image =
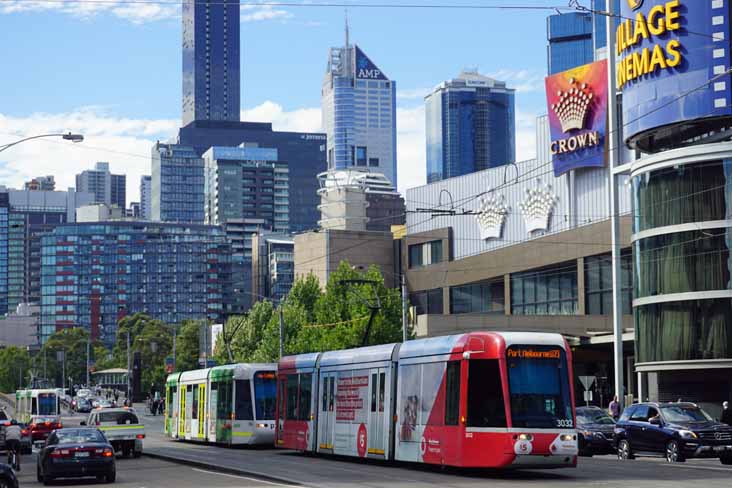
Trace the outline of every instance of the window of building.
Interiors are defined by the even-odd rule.
[[[518,273],[511,275],[511,314],[516,315],[572,315],[577,313],[577,267],[576,262],[566,263],[536,271]]]
[[[450,309],[452,314],[475,313],[502,313],[504,310],[504,284],[503,279],[450,287]]]
[[[378,167],[379,165],[379,158],[369,158],[369,166],[372,167]]]
[[[611,315],[613,304],[612,273],[612,258],[610,253],[598,256],[585,258],[586,314],[591,315]],[[621,276],[622,304],[623,314],[631,314],[633,288],[632,283],[632,258],[629,250],[621,255]]]
[[[367,164],[367,148],[363,146],[357,146],[356,149],[356,165],[359,166],[366,166]]]
[[[417,292],[410,294],[410,304],[415,307],[417,315],[432,314],[443,314],[443,293],[441,288]]]
[[[443,253],[441,240],[433,241],[409,246],[409,267],[412,268],[429,265],[441,262]]]

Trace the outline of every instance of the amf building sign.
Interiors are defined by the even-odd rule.
[[[606,163],[606,153],[605,149],[607,120],[607,64],[604,60],[574,68],[570,70],[550,76],[545,79],[551,137],[550,147],[555,177],[574,169],[584,167],[603,167]]]

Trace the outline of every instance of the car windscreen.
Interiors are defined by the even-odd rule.
[[[32,417],[32,422],[37,424],[50,423],[54,423],[58,421],[57,417],[43,417],[35,416],[37,417]]]
[[[506,356],[508,371],[509,390],[512,422],[514,427],[531,428],[574,428],[574,423],[569,380],[568,367],[564,350],[555,346],[514,345],[507,349]]]
[[[38,414],[43,415],[53,415],[57,414],[57,398],[55,394],[51,393],[39,393],[38,396]]]
[[[591,424],[608,425],[612,425],[616,422],[604,412],[600,410],[596,411],[590,411],[586,410],[582,411],[578,410],[577,413],[577,421],[578,425]]]
[[[274,420],[275,415],[276,395],[276,377],[274,372],[257,372],[254,376],[254,388],[256,412],[256,420]]]
[[[677,422],[705,422],[713,420],[708,414],[696,406],[668,405],[666,406],[660,406],[663,416],[667,421],[672,423]]]
[[[106,440],[100,432],[94,429],[70,429],[66,430],[62,430],[56,431],[56,436],[58,440],[58,444],[79,444],[93,442],[106,442]]]
[[[5,412],[4,411],[0,411],[0,420],[8,420],[8,418]]]
[[[124,411],[126,412],[102,412],[98,413],[99,422],[106,423],[115,423],[119,425],[132,424],[137,424],[139,423],[138,419],[136,415],[130,412]]]

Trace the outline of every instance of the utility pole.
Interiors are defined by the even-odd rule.
[[[203,336],[204,342],[203,353],[204,363],[203,367],[206,368],[208,367],[208,322],[203,322]]]
[[[406,281],[406,274],[402,270],[401,277],[401,283],[402,305],[402,316],[403,342],[407,342],[408,318],[408,297]]]
[[[613,307],[614,365],[614,382],[615,392],[622,409],[625,403],[624,398],[624,376],[622,310],[621,275],[620,226],[617,180],[615,172],[616,167],[620,165],[619,159],[619,153],[622,128],[619,123],[617,97],[615,53],[616,36],[612,0],[607,0],[606,5],[607,54],[608,92],[608,147],[609,163],[608,174],[609,198],[608,205],[611,222],[611,231]]]
[[[126,399],[129,401],[131,398],[131,385],[130,387],[131,374],[130,367],[131,369],[130,354],[130,333],[131,332],[127,331],[126,346],[127,344],[127,386]]]
[[[87,389],[90,385],[90,370],[89,372],[90,366],[90,340],[89,338],[87,342],[86,353],[86,383]]]
[[[281,359],[284,355],[284,318],[282,305],[280,305],[279,310],[279,356]]]
[[[65,391],[66,376],[65,375],[65,349],[63,349],[62,352],[62,389]]]
[[[177,359],[176,355],[177,335],[177,325],[173,325],[173,352],[172,350],[173,357],[173,371],[177,371],[177,365],[176,361]]]

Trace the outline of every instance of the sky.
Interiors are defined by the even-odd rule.
[[[19,187],[33,176],[54,174],[58,190],[73,186],[75,174],[94,165],[96,161],[109,161],[112,173],[127,173],[127,201],[139,201],[139,176],[150,173],[150,152],[155,140],[171,140],[181,123],[181,32],[180,7],[174,3],[134,3],[112,0],[0,0],[0,66],[0,145],[24,137],[48,132],[70,131],[85,134],[85,141],[76,145],[59,139],[44,139],[26,143],[0,153],[0,185]],[[369,8],[348,4],[351,37],[397,85],[397,150],[399,190],[425,184],[424,96],[437,84],[458,75],[463,68],[477,69],[482,73],[504,81],[516,90],[516,159],[530,159],[535,153],[534,117],[547,112],[543,89],[546,72],[546,18],[551,10],[515,10],[439,8]],[[320,0],[313,0],[289,6],[244,1],[241,11],[242,69],[242,120],[273,122],[274,130],[321,131],[320,91],[330,47],[343,45],[345,8],[319,5]],[[567,6],[562,0],[405,1],[427,5],[484,5]],[[374,0],[361,0],[359,4],[378,3]]]

